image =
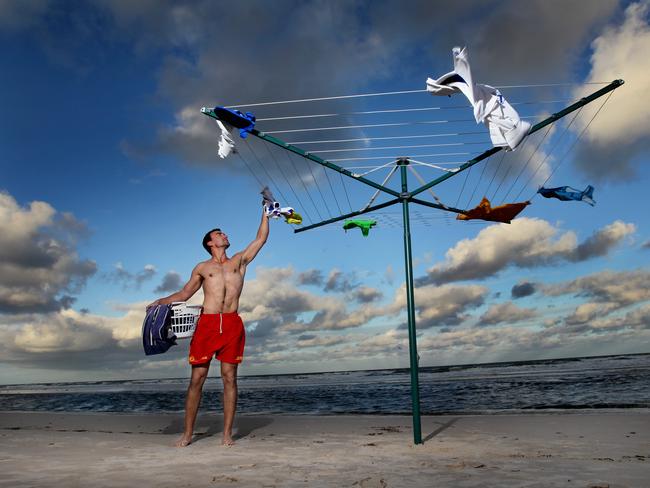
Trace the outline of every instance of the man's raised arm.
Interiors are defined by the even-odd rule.
[[[266,242],[269,234],[269,225],[268,218],[264,209],[263,208],[261,222],[255,239],[248,246],[242,253],[242,264],[246,265],[252,261]]]
[[[161,304],[169,304],[174,302],[185,301],[189,300],[196,292],[200,288],[203,279],[198,270],[199,266],[198,264],[193,270],[189,280],[180,291],[163,298],[157,300],[148,305],[147,308]]]

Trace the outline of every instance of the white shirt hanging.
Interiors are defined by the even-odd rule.
[[[225,159],[229,154],[237,152],[233,138],[231,132],[233,129],[233,127],[217,119],[216,122],[219,127],[221,131],[218,146],[218,154],[220,158]]]
[[[522,121],[517,113],[496,88],[488,85],[474,83],[472,77],[466,48],[454,47],[452,51],[454,58],[454,70],[434,80],[430,78],[426,79],[427,91],[433,95],[450,96],[459,92],[463,93],[473,106],[476,123],[485,123],[489,131],[490,137],[494,146],[504,147],[508,150],[514,150],[529,132],[531,126],[527,121]]]

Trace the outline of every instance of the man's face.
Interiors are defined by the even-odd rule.
[[[227,235],[221,231],[213,231],[210,235],[211,239],[210,243],[215,247],[220,248],[228,248],[230,245]]]

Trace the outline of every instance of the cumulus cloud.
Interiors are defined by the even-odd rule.
[[[548,285],[543,288],[543,292],[549,296],[557,296],[569,294],[588,298],[599,304],[613,304],[611,310],[650,300],[650,272],[645,270],[638,270],[634,271],[604,271],[558,284]]]
[[[369,303],[374,302],[382,298],[383,296],[382,292],[375,288],[364,286],[360,286],[353,291],[352,295],[357,302],[364,303]]]
[[[30,353],[41,353],[56,352],[61,353],[87,351],[95,351],[111,345],[112,332],[102,327],[89,316],[79,314],[71,310],[65,310],[60,313],[49,315],[46,320],[41,316],[32,322],[25,324],[13,338],[14,345],[19,350]]]
[[[104,275],[105,279],[111,282],[119,284],[125,289],[132,288],[139,289],[144,282],[153,278],[157,271],[154,265],[149,264],[145,265],[143,269],[136,272],[128,271],[120,261],[114,265],[114,269]]]
[[[323,275],[321,270],[313,269],[308,270],[298,274],[297,279],[298,283],[302,285],[315,285],[319,286],[323,284]]]
[[[330,270],[330,272],[325,283],[324,291],[328,292],[332,291],[341,292],[347,292],[351,290],[356,286],[353,282],[353,276],[344,274],[341,270],[336,269]]]
[[[572,314],[565,318],[565,323],[569,325],[584,324],[590,322],[596,318],[608,315],[610,312],[619,308],[616,303],[598,303],[590,302],[581,304],[576,308]]]
[[[3,230],[0,234],[0,311],[13,313],[57,310],[69,306],[75,294],[85,285],[87,279],[96,272],[96,265],[93,261],[81,259],[77,254],[76,247],[78,240],[88,234],[86,226],[68,213],[58,213],[49,203],[35,201],[24,207],[20,206],[12,196],[0,191],[0,226]]]
[[[295,346],[300,348],[309,347],[323,347],[331,346],[343,343],[347,340],[344,336],[325,336],[321,337],[316,335],[306,338],[303,336],[298,337]]]
[[[160,284],[155,288],[154,292],[159,293],[172,293],[178,291],[183,287],[183,283],[182,278],[180,274],[174,271],[168,271],[164,276]]]
[[[511,266],[526,268],[556,264],[562,261],[580,262],[595,257],[605,255],[617,245],[622,239],[635,231],[635,225],[617,221],[597,231],[582,243],[578,245],[576,235],[571,231],[558,235],[559,230],[548,222],[541,219],[521,218],[515,220],[510,224],[496,224],[481,230],[475,238],[463,240],[447,251],[445,261],[435,265],[427,270],[427,276],[417,279],[418,284],[435,283],[487,278]]]
[[[445,285],[439,286],[427,285],[414,288],[416,315],[416,325],[418,330],[422,330],[437,327],[458,325],[468,318],[467,312],[483,304],[488,291],[486,287],[475,285]],[[383,310],[387,313],[396,314],[407,309],[405,286],[403,284],[395,293],[394,301]],[[401,328],[408,327],[404,323]]]
[[[609,81],[621,78],[625,80],[625,85],[615,91],[610,101],[591,125],[584,136],[584,142],[579,146],[575,160],[578,168],[593,180],[627,180],[636,174],[633,164],[636,157],[650,151],[650,112],[647,101],[650,90],[650,73],[647,67],[647,54],[650,50],[650,26],[648,20],[650,3],[646,0],[628,5],[621,24],[608,25],[592,43],[591,69],[586,81]],[[581,130],[593,115],[600,104],[597,100],[592,108],[583,111],[582,123],[576,130]],[[578,90],[576,96],[584,96],[584,90]]]
[[[586,260],[595,257],[607,255],[609,251],[619,243],[622,239],[636,231],[635,225],[618,220],[610,224],[599,230],[576,247],[569,259],[577,262]]]
[[[537,291],[537,286],[535,283],[529,282],[524,281],[513,286],[511,290],[511,297],[514,299],[523,298],[529,296],[533,294]]]
[[[537,312],[533,309],[525,308],[520,308],[510,301],[490,306],[488,310],[479,318],[478,324],[479,326],[492,325],[503,323],[514,323],[533,318],[537,316]]]
[[[30,368],[66,369],[88,371],[104,369],[108,367],[115,370],[126,370],[137,366],[142,357],[141,330],[145,303],[135,303],[116,307],[118,315],[112,317],[76,311],[71,309],[35,314],[0,315],[0,331],[5,339],[0,347],[3,362]]]
[[[247,281],[244,293],[240,303],[240,312],[245,323],[252,325],[252,333],[260,337],[268,337],[286,334],[294,335],[315,331],[339,330],[358,327],[381,315],[381,308],[364,305],[350,310],[348,301],[340,297],[315,294],[300,288],[300,273],[297,277],[293,268],[267,268],[257,267],[255,279]],[[332,270],[329,275],[337,285],[336,290],[344,288],[340,279],[340,271]]]

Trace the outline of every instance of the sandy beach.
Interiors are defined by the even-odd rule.
[[[200,415],[195,442],[185,450],[171,447],[181,430],[182,415],[150,415],[4,412],[0,414],[0,485],[10,487],[185,487],[196,486],[289,487],[298,486],[403,487],[650,487],[650,414],[646,412],[573,413],[473,416],[428,416],[422,418],[423,445],[413,445],[410,416],[281,416],[239,415],[236,424],[236,446],[220,446],[221,416]]]

